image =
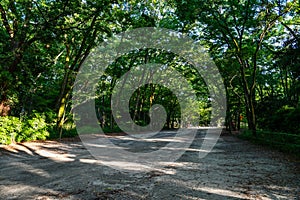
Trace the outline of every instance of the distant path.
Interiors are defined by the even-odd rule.
[[[175,163],[167,165],[164,171],[143,172],[134,174],[121,172],[102,165],[100,161],[94,159],[79,141],[65,141],[61,143],[53,141],[24,143],[20,145],[0,146],[0,199],[35,199],[39,200],[58,199],[67,199],[71,200],[80,199],[131,199],[223,199],[299,199],[300,193],[300,172],[299,161],[290,160],[280,153],[263,147],[253,145],[245,141],[240,140],[232,136],[222,136],[213,150],[208,156],[200,160],[196,151],[203,141],[203,135],[200,133],[187,152]]]

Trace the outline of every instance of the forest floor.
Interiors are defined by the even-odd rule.
[[[154,170],[145,172],[141,171],[137,173],[123,172],[106,166],[100,161],[91,156],[79,139],[73,139],[58,141],[29,142],[0,147],[0,199],[34,199],[38,200],[59,199],[73,200],[78,199],[126,199],[130,200],[139,199],[238,199],[300,199],[300,170],[299,161],[282,153],[244,141],[230,135],[221,136],[214,148],[205,158],[199,159],[198,154],[193,150],[200,147],[203,141],[204,135],[203,131],[199,131],[192,144],[177,161],[166,166],[161,170]]]

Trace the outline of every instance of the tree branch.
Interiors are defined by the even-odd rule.
[[[281,23],[293,36],[300,44],[300,37],[296,34],[294,30],[293,30],[286,24],[282,22]]]
[[[6,13],[2,5],[0,3],[0,11],[3,24],[7,32],[11,39],[14,37],[14,33],[9,24],[8,21]]]

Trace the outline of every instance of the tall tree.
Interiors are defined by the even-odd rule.
[[[111,34],[110,26],[114,16],[112,16],[112,4],[108,1],[103,1],[95,3],[88,1],[85,2],[77,0],[79,1],[73,1],[67,6],[68,14],[65,18],[59,25],[57,28],[60,34],[60,40],[64,48],[64,52],[61,57],[64,67],[64,71],[59,96],[57,100],[57,128],[61,135],[62,131],[62,127],[66,119],[66,112],[71,92],[77,72],[79,71],[80,67],[92,48],[98,43]]]
[[[229,55],[236,64],[227,67],[232,67],[236,66],[236,70],[239,71],[238,76],[243,89],[243,93],[248,124],[248,128],[256,135],[255,95],[257,74],[259,70],[259,59],[262,57],[261,50],[266,40],[271,37],[273,31],[283,18],[287,17],[292,9],[299,4],[295,1],[269,1],[249,0],[237,1],[239,0],[227,1],[213,1],[192,0],[188,1],[177,1],[177,14],[184,22],[197,24],[199,27],[200,37],[205,40],[208,45],[219,52],[216,56]]]

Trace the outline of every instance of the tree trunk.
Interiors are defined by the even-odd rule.
[[[254,106],[254,100],[252,96],[253,95],[247,94],[249,95],[245,95],[245,101],[247,102],[246,105],[246,112],[248,124],[248,129],[252,131],[252,132],[255,137],[257,136],[256,133],[256,118]]]
[[[241,116],[240,112],[241,102],[239,98],[238,107],[238,108],[236,116],[237,126],[237,130],[240,131],[240,126],[241,128],[240,124],[241,124],[240,114]]]
[[[73,81],[71,73],[69,69],[66,69],[63,81],[61,88],[59,97],[57,103],[57,131],[58,129],[60,139],[61,139],[63,127],[65,120],[65,115],[68,101],[70,96],[71,90],[73,84],[72,80]]]
[[[254,106],[255,98],[255,92],[254,94],[255,86],[254,88],[255,82],[255,76],[253,73],[253,82],[250,88],[247,80],[245,70],[247,67],[244,60],[242,60],[239,56],[238,58],[240,65],[241,74],[243,90],[244,90],[244,95],[246,106],[246,112],[248,124],[249,131],[250,129],[255,137],[256,137],[256,122],[255,117],[256,119]]]
[[[59,133],[59,138],[61,139],[62,134],[63,126],[65,122],[65,116],[67,105],[67,103],[69,99],[70,93],[71,92],[69,89],[67,92],[66,90],[62,98],[60,98],[58,110],[57,121],[57,129]]]
[[[8,100],[6,97],[6,95],[4,95],[1,97],[0,108],[0,116],[8,116],[9,112],[11,108]]]

